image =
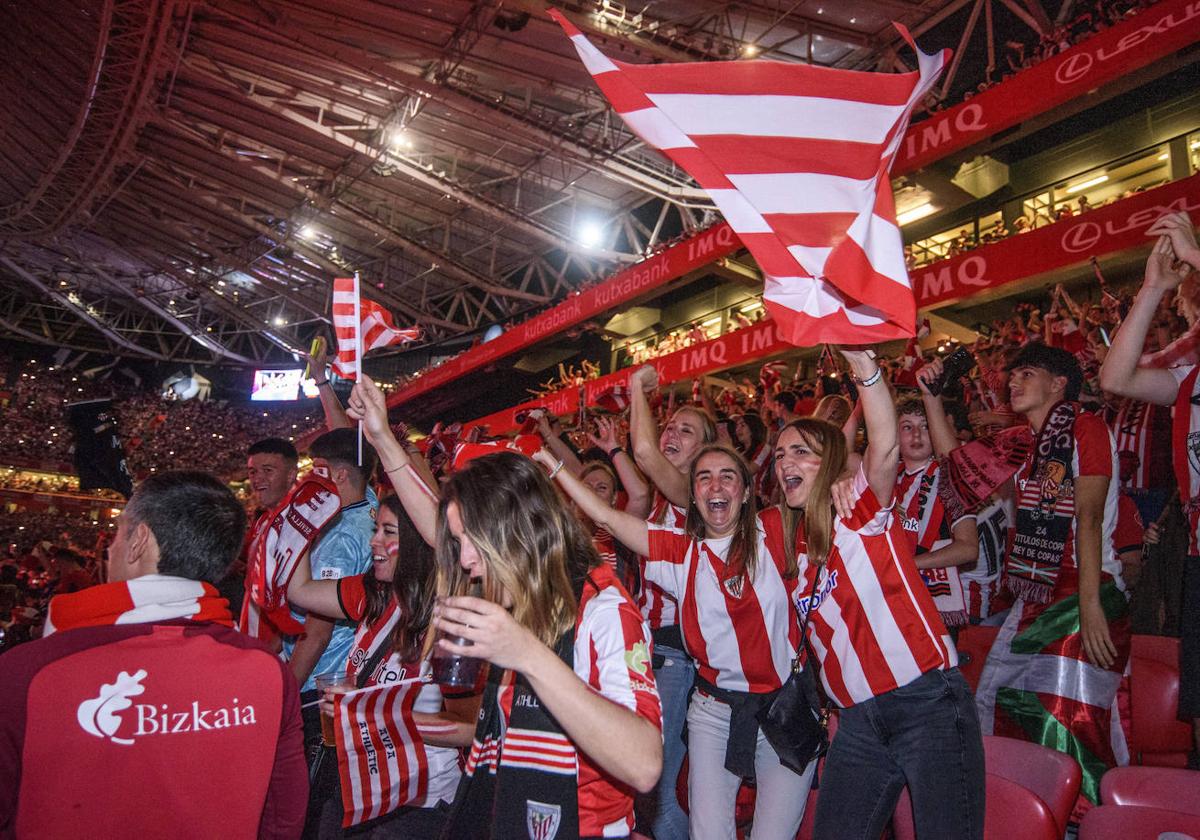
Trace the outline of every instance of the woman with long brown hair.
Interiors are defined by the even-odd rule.
[[[984,769],[980,729],[971,692],[956,666],[956,653],[913,559],[913,548],[892,512],[899,453],[895,404],[871,351],[842,350],[857,384],[869,438],[867,449],[851,480],[835,486],[846,467],[848,452],[843,430],[823,420],[802,417],[780,432],[776,452],[776,476],[786,501],[779,507],[790,561],[796,564],[802,582],[796,591],[814,594],[796,604],[802,620],[812,607],[806,638],[819,660],[821,681],[829,698],[840,707],[839,726],[822,774],[814,837],[823,838],[877,838],[889,820],[902,787],[909,787],[917,836],[979,838],[983,829]]]
[[[434,626],[446,635],[436,643],[441,653],[484,660],[491,665],[474,734],[461,742],[471,750],[445,835],[504,838],[527,835],[530,824],[571,837],[627,837],[633,830],[633,794],[653,788],[661,770],[660,708],[649,663],[649,634],[636,607],[606,564],[601,564],[588,537],[540,468],[525,456],[507,450],[475,459],[451,476],[435,501],[428,488],[415,487],[407,457],[389,429],[384,395],[365,375],[352,392],[349,415],[361,421],[388,474],[397,477],[402,500],[419,527],[436,504],[433,522],[439,601],[434,610]],[[477,588],[481,597],[466,594]]]
[[[288,587],[288,601],[293,605],[324,616],[354,620],[359,625],[344,669],[358,688],[391,683],[427,675],[430,669],[426,638],[431,618],[435,572],[433,551],[423,540],[395,495],[381,501],[371,542],[372,566],[367,573],[334,580],[313,580],[308,563],[300,563]],[[455,737],[446,738],[446,724],[469,733],[478,705],[474,700],[443,696],[439,686],[430,682],[422,688],[413,708],[416,723],[440,723],[440,736],[424,733],[430,778],[425,798],[373,822],[374,836],[439,837],[446,816],[438,804],[452,802],[460,777]],[[332,817],[324,817],[321,836],[339,833]],[[332,714],[332,701],[324,696],[320,701],[325,714]]]
[[[689,823],[676,798],[676,783],[686,751],[682,736],[695,672],[692,661],[685,651],[678,619],[678,605],[674,597],[651,580],[644,580],[637,600],[653,634],[655,674],[663,710],[664,757],[662,778],[655,794],[639,803],[639,814],[646,812],[655,840],[685,840]],[[683,528],[690,498],[689,471],[701,447],[716,442],[716,427],[712,418],[698,406],[684,405],[669,417],[660,434],[647,395],[659,386],[656,369],[648,364],[633,372],[630,378],[630,443],[634,460],[656,491],[648,521],[660,525]]]
[[[589,516],[646,559],[642,574],[678,601],[682,640],[699,668],[687,714],[689,766],[690,837],[695,838],[734,838],[736,793],[745,778],[756,779],[755,833],[765,837],[794,837],[802,820],[813,766],[800,775],[785,767],[757,724],[756,711],[768,704],[789,677],[800,637],[791,600],[797,582],[794,566],[789,577],[778,512],[756,516],[752,475],[745,461],[729,447],[712,444],[700,448],[689,469],[689,500],[684,528],[652,524],[607,506],[574,477],[558,469],[554,457],[544,450],[535,456],[554,471],[561,486]]]

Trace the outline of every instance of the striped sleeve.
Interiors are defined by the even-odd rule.
[[[882,505],[872,490],[866,477],[864,468],[861,464],[854,478],[853,491],[856,499],[850,517],[842,520],[848,527],[863,536],[877,536],[885,532],[890,526],[894,500],[890,500],[886,507]]]
[[[366,593],[364,581],[365,575],[353,575],[348,577],[343,577],[336,581],[338,601],[347,618],[355,622],[361,621],[366,613]]]
[[[636,606],[615,587],[608,587],[588,601],[575,641],[575,668],[578,676],[605,698],[648,720],[661,729],[661,708],[650,660],[649,630]]]
[[[681,529],[650,523],[648,529],[649,553],[642,566],[643,578],[657,585],[677,600],[681,598],[686,578],[686,564],[693,542]]]

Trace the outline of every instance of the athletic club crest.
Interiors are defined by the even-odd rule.
[[[726,578],[723,582],[723,586],[726,592],[733,598],[741,598],[744,589],[745,575],[739,575]]]
[[[1200,432],[1189,432],[1187,439],[1186,446],[1190,467],[1194,473],[1200,473]]]
[[[561,806],[527,800],[527,828],[529,840],[553,840],[557,833],[561,822]]]

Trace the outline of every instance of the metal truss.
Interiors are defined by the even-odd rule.
[[[56,68],[35,54],[21,93],[31,105],[10,146],[0,150],[0,230],[0,331],[29,340],[128,355],[241,365],[289,364],[317,331],[327,329],[331,277],[359,271],[368,296],[424,330],[426,343],[452,350],[492,324],[512,323],[626,267],[717,218],[714,206],[685,172],[638,140],[614,114],[540,0],[427,0],[422,4],[377,0],[102,0],[89,29],[70,17],[38,23],[75,50]],[[555,4],[615,59],[705,62],[753,55],[850,67],[901,67],[890,18],[920,32],[961,10],[969,20],[962,45],[983,25],[994,60],[993,5],[1038,28],[1051,26],[1037,0],[862,0],[875,17],[865,23],[824,14],[822,3],[784,1],[568,0]],[[753,273],[741,266],[716,266],[744,282]],[[598,242],[579,241],[585,222],[599,231]]]

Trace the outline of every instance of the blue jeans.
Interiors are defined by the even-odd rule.
[[[676,792],[676,784],[687,749],[682,736],[687,717],[688,699],[694,680],[695,670],[693,662],[684,651],[663,645],[656,645],[653,653],[664,658],[663,666],[655,669],[655,679],[661,701],[664,744],[663,753],[663,770],[656,790],[638,801],[638,811],[650,824],[655,840],[688,840],[688,815],[680,808]]]
[[[972,693],[958,669],[929,671],[911,683],[840,711],[838,731],[829,750],[821,777],[813,840],[877,840],[892,816],[902,788],[910,788],[916,837],[979,840],[983,837],[985,793],[985,766],[981,733]]]

